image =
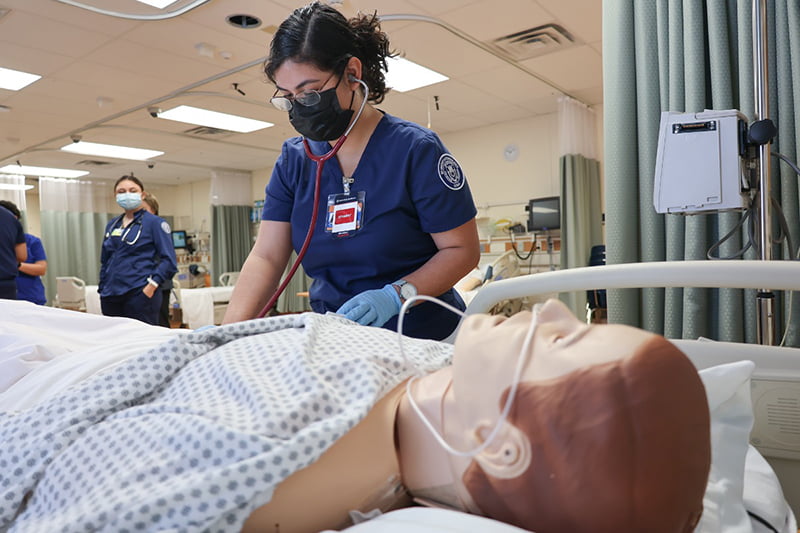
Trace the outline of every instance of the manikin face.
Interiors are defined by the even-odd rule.
[[[400,406],[397,430],[403,482],[415,496],[431,502],[489,516],[536,532],[561,531],[689,530],[700,515],[710,459],[707,402],[702,384],[692,364],[676,347],[658,335],[623,325],[588,325],[578,321],[562,303],[551,299],[540,308],[529,350],[524,355],[521,377],[506,421],[501,418],[533,315],[527,312],[508,317],[473,315],[463,323],[456,340],[453,365],[414,382],[411,395],[445,440],[458,451],[472,450],[485,441],[500,421],[498,434],[484,450],[470,458],[447,453],[420,421],[405,397]]]

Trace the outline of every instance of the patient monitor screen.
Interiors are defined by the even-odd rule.
[[[183,230],[172,231],[173,244],[175,249],[184,249],[187,247],[186,238],[186,232]]]
[[[551,230],[560,228],[560,198],[559,196],[545,198],[531,199],[526,209],[528,213],[527,230],[530,232]]]

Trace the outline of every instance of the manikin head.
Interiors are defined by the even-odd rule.
[[[683,353],[661,336],[623,325],[588,325],[578,321],[562,303],[552,299],[539,308],[533,338],[524,354],[522,374],[506,420],[500,418],[514,380],[514,374],[533,316],[528,311],[510,317],[476,315],[466,318],[456,339],[453,365],[413,382],[410,395],[446,442],[456,450],[471,450],[482,444],[500,420],[499,431],[489,445],[476,455],[463,457],[447,452],[424,425],[406,397],[401,401],[397,425],[400,462],[404,484],[419,500],[487,516],[537,532],[692,531],[701,514],[710,461],[709,413],[705,391],[695,368]]]

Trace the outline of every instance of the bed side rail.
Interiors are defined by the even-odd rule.
[[[790,261],[767,261],[751,260],[705,261],[674,261],[602,265],[524,275],[487,284],[476,295],[467,307],[466,314],[484,313],[497,303],[503,300],[547,293],[600,289],[688,287],[800,290],[800,262]]]

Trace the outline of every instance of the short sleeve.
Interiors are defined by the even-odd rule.
[[[270,180],[265,189],[265,200],[262,212],[262,220],[286,222],[290,222],[293,207],[294,197],[294,189],[287,180],[289,162],[289,151],[285,142],[281,152],[274,166]]]
[[[42,261],[47,259],[44,247],[41,240],[38,238],[34,238],[29,246],[30,252],[28,259],[29,263],[30,262]]]
[[[19,222],[15,220],[15,227],[16,233],[15,244],[27,244],[22,226]]]
[[[419,140],[411,151],[411,165],[410,192],[419,217],[421,228],[428,233],[439,233],[454,229],[474,218],[477,212],[465,174],[457,160],[445,147],[436,135],[431,132]]]

